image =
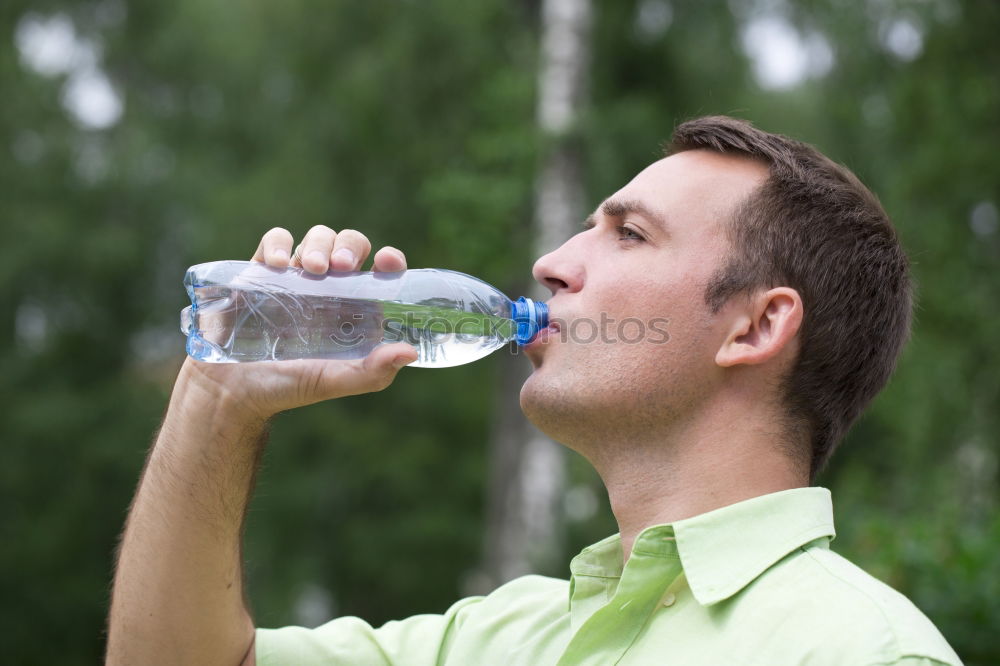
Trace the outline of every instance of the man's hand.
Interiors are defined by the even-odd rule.
[[[164,421],[150,454],[126,524],[117,565],[109,623],[107,664],[253,664],[254,624],[244,604],[241,552],[242,527],[266,433],[266,422],[277,412],[333,398],[380,390],[389,385],[401,366],[416,360],[416,351],[406,343],[376,347],[365,359],[336,361],[306,360],[212,365],[187,358],[175,385]],[[297,266],[318,274],[333,270],[357,270],[369,255],[370,243],[362,234],[348,229],[337,234],[326,226],[312,228],[293,254],[291,234],[280,228],[265,233],[253,259],[275,267]],[[383,248],[374,257],[374,271],[398,271],[406,269],[405,256],[393,248]]]
[[[328,399],[381,390],[390,385],[400,367],[416,360],[417,353],[409,344],[377,346],[366,358],[351,361],[311,360],[233,364],[207,364],[187,359],[181,374],[182,381],[193,383],[213,399],[221,400],[233,413],[246,420],[265,421],[278,412]],[[371,244],[363,234],[353,230],[344,230],[338,233],[325,226],[316,226],[309,231],[293,253],[293,236],[285,229],[273,228],[264,235],[252,259],[276,268],[299,267],[316,274],[323,274],[330,270],[348,271],[359,270],[371,251]],[[375,254],[373,271],[393,272],[407,269],[403,252],[391,247],[384,247]]]

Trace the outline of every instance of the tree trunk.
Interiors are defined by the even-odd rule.
[[[565,479],[565,463],[562,448],[527,423],[519,409],[518,392],[530,368],[526,362],[504,364],[501,371],[492,439],[485,557],[480,575],[469,583],[469,592],[484,592],[515,577],[537,571],[560,571],[564,568],[562,498]],[[573,233],[583,214],[582,186],[574,141],[578,112],[586,93],[585,86],[589,58],[590,0],[543,0],[537,117],[546,147],[537,182],[534,222],[535,256],[539,256],[554,249]],[[538,284],[532,296],[545,301],[550,294]]]

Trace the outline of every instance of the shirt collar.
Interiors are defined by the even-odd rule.
[[[760,496],[667,525],[652,526],[643,530],[636,538],[632,552],[650,556],[679,556],[685,577],[695,599],[703,606],[710,606],[736,594],[771,566],[793,551],[820,538],[824,546],[835,536],[831,495],[826,488],[811,487],[787,490]],[[620,537],[615,535],[589,547],[574,559],[570,567],[574,575],[614,578],[622,575],[622,553]]]
[[[740,591],[772,565],[796,549],[818,539],[824,539],[824,546],[835,536],[831,495],[826,488],[811,487],[786,490],[757,497],[674,523],[673,528],[686,579],[696,600],[705,607],[725,600]]]

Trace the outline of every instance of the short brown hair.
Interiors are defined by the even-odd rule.
[[[846,168],[831,161],[811,145],[754,128],[749,122],[724,116],[693,119],[676,127],[667,153],[699,149],[753,158],[769,166],[769,178],[736,209],[728,229],[732,252],[706,288],[705,301],[716,312],[734,296],[779,285],[797,290],[805,307],[797,358],[782,384],[782,396],[788,412],[791,439],[804,430],[810,442],[810,479],[814,479],[858,416],[886,384],[909,335],[913,295],[908,260],[887,215],[876,197]]]

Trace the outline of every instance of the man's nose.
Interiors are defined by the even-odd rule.
[[[580,248],[574,247],[574,240],[579,237],[573,237],[555,250],[542,256],[535,262],[532,272],[534,278],[551,291],[553,295],[564,290],[573,292],[578,291],[582,287],[584,280],[584,269],[578,258],[582,253]]]

